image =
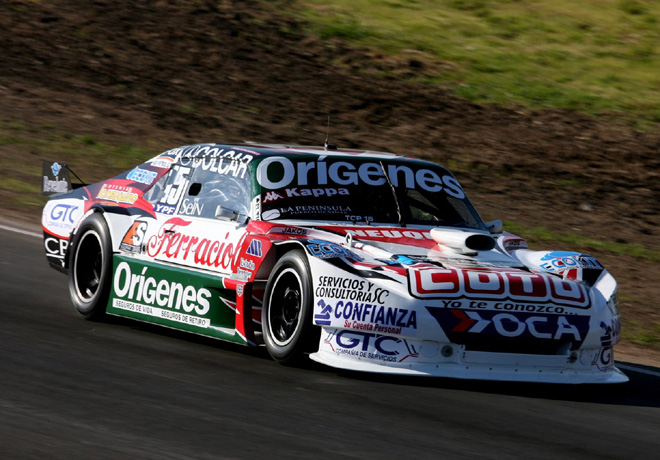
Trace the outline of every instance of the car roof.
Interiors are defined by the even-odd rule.
[[[338,148],[330,143],[327,147],[321,146],[305,146],[289,144],[274,144],[247,142],[234,144],[206,143],[181,146],[162,153],[161,155],[179,158],[196,158],[207,157],[209,152],[214,149],[219,152],[234,150],[254,156],[253,161],[259,162],[267,157],[276,156],[292,158],[303,156],[308,157],[343,158],[347,159],[351,158],[363,160],[367,159],[382,160],[391,160],[402,161],[427,165],[439,166],[445,168],[437,163],[387,152],[355,149]],[[224,155],[218,155],[219,159]]]

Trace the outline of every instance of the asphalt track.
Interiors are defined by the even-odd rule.
[[[66,277],[47,267],[41,241],[32,234],[13,233],[0,224],[0,305],[0,458],[13,459],[118,459],[129,458],[152,459],[197,458],[201,459],[312,458],[372,459],[481,458],[660,458],[660,374],[657,369],[627,370],[631,383],[611,386],[563,386],[475,382],[444,379],[395,378],[342,372],[314,365],[306,369],[286,368],[271,361],[263,349],[249,349],[123,320],[100,323],[87,321],[78,316],[69,302]]]

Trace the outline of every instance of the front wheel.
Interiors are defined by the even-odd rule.
[[[82,223],[73,241],[69,275],[69,289],[72,302],[79,313],[88,319],[98,319],[104,315],[109,295],[109,285],[111,276],[112,250],[109,232],[105,219],[98,213],[94,213]]]
[[[262,311],[262,323],[264,340],[269,354],[277,361],[283,364],[299,364],[303,359],[305,354],[317,350],[320,337],[320,329],[312,324],[313,299],[309,265],[305,254],[300,250],[294,250],[285,254],[276,264],[267,284]]]

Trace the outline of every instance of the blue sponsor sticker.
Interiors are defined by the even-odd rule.
[[[260,258],[262,257],[262,242],[256,239],[251,241],[246,251],[246,254],[254,256]]]
[[[127,175],[127,179],[136,182],[145,184],[150,185],[157,176],[156,172],[138,168],[131,170]]]
[[[454,343],[461,343],[470,337],[474,338],[478,337],[525,338],[533,338],[551,341],[571,342],[576,349],[584,340],[589,330],[589,316],[575,315],[547,315],[536,313],[484,311],[468,311],[450,308],[432,307],[426,307],[429,312],[436,320],[449,339]]]
[[[353,252],[343,246],[328,241],[316,239],[311,239],[307,241],[307,249],[312,256],[322,259],[341,258],[350,258],[354,260],[361,261],[362,259]]]
[[[561,251],[554,251],[547,254],[541,258],[541,268],[547,271],[557,273],[576,268],[599,269],[603,269],[602,265],[592,256],[575,252]]]

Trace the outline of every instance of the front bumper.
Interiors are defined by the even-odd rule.
[[[473,351],[465,350],[465,346],[424,340],[412,340],[361,332],[332,329],[325,329],[321,339],[319,351],[309,356],[315,361],[335,368],[387,374],[444,377],[464,379],[574,384],[619,383],[628,381],[627,377],[615,367],[612,348],[577,350],[564,355],[543,355]]]

